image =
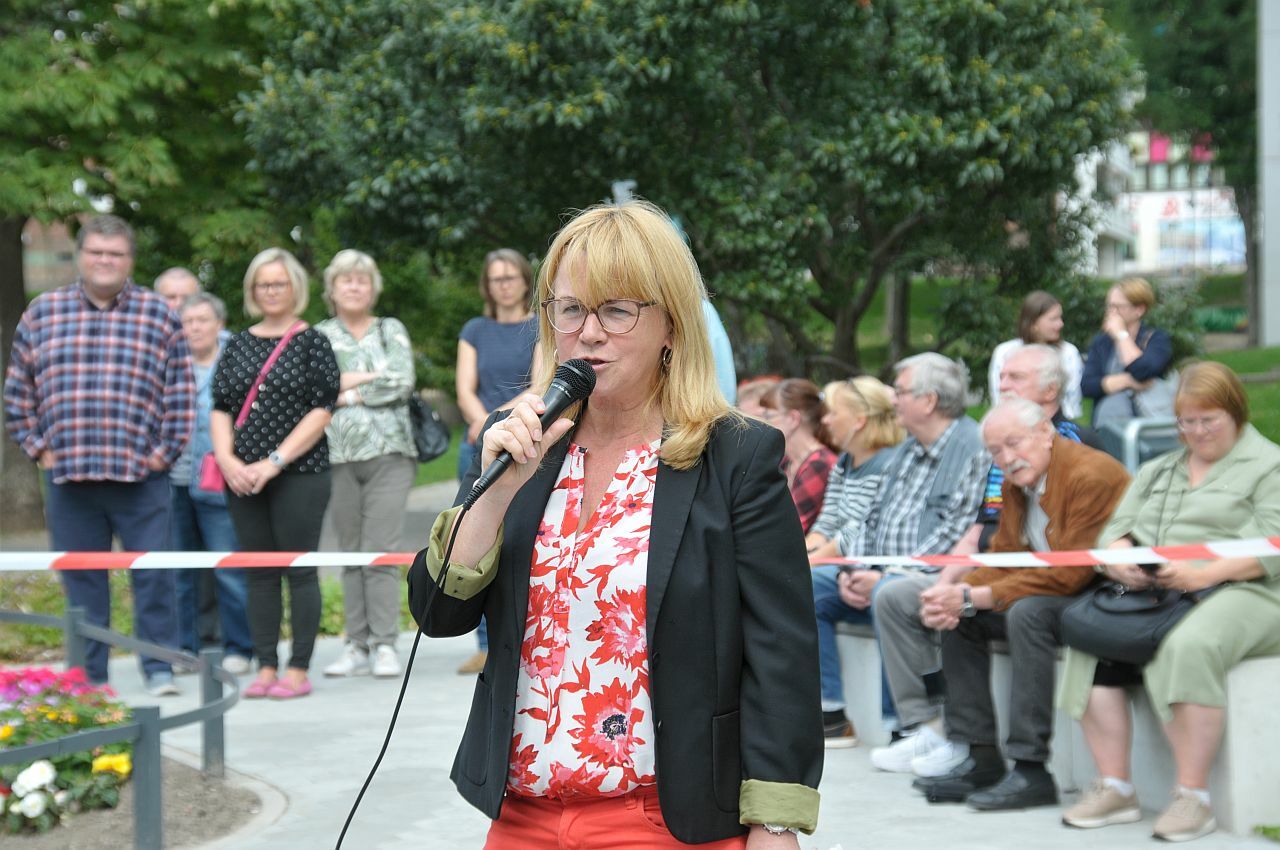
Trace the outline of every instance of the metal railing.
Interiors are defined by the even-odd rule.
[[[132,707],[133,721],[121,725],[74,733],[55,740],[0,751],[0,765],[19,764],[92,749],[112,743],[129,742],[133,744],[134,850],[163,850],[161,759],[160,733],[196,722],[202,723],[201,768],[204,775],[221,779],[225,773],[225,734],[223,716],[239,699],[239,684],[235,677],[221,668],[222,650],[214,648],[202,650],[198,658],[84,622],[84,609],[69,607],[64,617],[0,611],[0,622],[62,629],[65,637],[66,668],[84,667],[86,638],[170,662],[195,666],[199,674],[201,701],[199,708],[162,717],[157,706]],[[223,684],[231,686],[231,692],[224,695]]]

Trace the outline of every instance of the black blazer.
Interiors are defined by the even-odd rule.
[[[656,775],[663,816],[671,832],[683,842],[698,843],[733,837],[747,830],[739,822],[739,785],[746,779],[817,787],[821,775],[823,750],[816,626],[810,574],[799,519],[779,468],[783,449],[782,434],[764,424],[733,419],[718,423],[699,464],[684,472],[660,463],[657,475],[647,572],[647,637],[656,741]],[[517,494],[506,513],[498,573],[482,593],[466,601],[440,594],[429,611],[424,608],[431,579],[420,551],[408,575],[410,610],[428,636],[456,636],[476,628],[483,612],[488,621],[490,656],[477,682],[467,726],[450,775],[463,797],[493,819],[498,817],[506,787],[520,649],[526,621],[533,542],[568,446],[567,437],[549,451],[537,473]],[[458,491],[465,495],[477,475],[477,462]]]

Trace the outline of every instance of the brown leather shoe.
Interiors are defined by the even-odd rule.
[[[479,651],[468,658],[457,670],[458,675],[472,675],[480,673],[483,669],[487,660],[487,652],[483,651]]]

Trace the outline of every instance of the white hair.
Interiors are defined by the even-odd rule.
[[[1016,417],[1017,421],[1029,430],[1037,427],[1046,421],[1048,417],[1041,405],[1022,398],[1009,398],[1002,401],[989,410],[982,420],[980,426],[984,431],[989,422],[998,417],[1009,415]]]
[[[1049,345],[1038,343],[1022,345],[1009,356],[1012,357],[1028,352],[1038,355],[1035,370],[1038,388],[1045,391],[1051,386],[1056,386],[1054,401],[1061,401],[1067,380],[1061,357],[1057,349]]]
[[[964,414],[969,383],[969,371],[961,360],[953,360],[935,352],[925,352],[904,359],[895,364],[895,374],[900,375],[908,369],[912,369],[911,392],[917,396],[933,393],[937,398],[937,411],[950,418],[958,418]]]

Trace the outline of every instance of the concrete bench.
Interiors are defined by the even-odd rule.
[[[1229,674],[1226,734],[1210,780],[1215,813],[1222,828],[1244,835],[1255,826],[1280,824],[1280,724],[1273,722],[1271,712],[1280,701],[1280,656],[1246,661]],[[836,626],[849,717],[866,746],[883,746],[891,736],[881,720],[881,663],[872,627],[843,623]],[[1171,751],[1142,688],[1133,692],[1134,715],[1133,778],[1141,803],[1149,810],[1163,810],[1176,777]],[[1064,793],[1085,788],[1097,773],[1080,728],[1065,712],[1056,711],[1049,767]],[[994,642],[992,687],[1001,742],[1006,735],[1010,687],[1010,663],[1004,643]]]

